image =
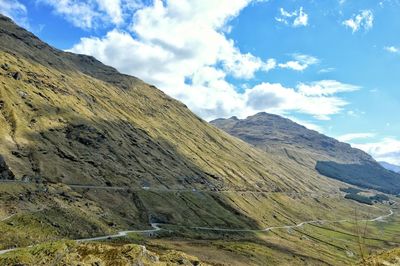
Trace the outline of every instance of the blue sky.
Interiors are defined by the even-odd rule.
[[[377,159],[400,164],[400,91],[398,87],[400,83],[400,0],[333,0],[329,1],[271,0],[163,0],[81,0],[0,0],[0,11],[9,16],[50,44],[60,49],[91,55],[125,73],[137,76],[157,86],[170,95],[184,102],[196,113],[207,120],[219,117],[237,116],[242,118],[263,111],[280,114],[326,134],[348,142],[370,153]]]

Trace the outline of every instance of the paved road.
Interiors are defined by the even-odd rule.
[[[264,229],[232,229],[222,228],[200,227],[192,227],[193,229],[202,230],[214,231],[237,232],[263,232],[270,231],[278,229],[289,229],[301,227],[307,224],[315,224],[336,223],[347,222],[350,220],[342,220],[333,221],[327,220],[314,220],[306,221],[293,225],[288,225],[268,227]],[[156,232],[162,230],[157,224],[153,223],[151,225],[154,229],[146,230],[139,230],[121,231],[116,234],[76,240],[78,242],[82,242],[103,240],[108,239],[117,238],[125,236],[129,233],[151,233]],[[75,188],[103,189],[124,190],[130,187],[113,187],[103,186],[81,185],[69,185],[70,187]],[[192,190],[186,190],[152,189],[141,188],[137,190],[160,191],[189,192],[230,192],[234,192],[232,191]],[[364,220],[359,221],[362,222],[373,222],[382,221],[387,218],[393,215],[394,213],[392,209],[390,209],[389,213],[372,219]],[[276,193],[274,192],[249,191],[234,191],[240,193],[261,193],[259,194]],[[12,248],[14,249],[0,250],[0,255],[17,249],[18,248]],[[1,180],[0,182],[8,182],[25,183],[27,182],[15,181],[9,181]],[[13,215],[5,218],[1,221],[11,218]]]
[[[0,250],[0,255],[4,254],[17,249],[18,248],[11,248],[13,249]]]
[[[318,224],[331,223],[335,223],[348,222],[348,220],[342,220],[333,221],[327,220],[316,220],[306,221],[293,225],[288,225],[268,227],[264,229],[230,229],[222,228],[200,227],[192,227],[193,229],[202,230],[214,231],[237,232],[264,232],[279,229],[290,229],[300,227],[307,224],[320,223]],[[151,227],[154,229],[144,230],[137,230],[121,231],[116,234],[96,237],[91,238],[79,239],[75,240],[78,242],[83,242],[96,241],[117,238],[125,236],[130,233],[154,233],[163,229],[158,226],[160,225],[152,222]],[[373,222],[382,221],[387,218],[393,215],[394,213],[392,209],[390,209],[388,214],[377,217],[372,219],[362,220],[359,222]],[[17,249],[19,248],[11,248],[13,249],[0,250],[0,255]]]
[[[158,231],[163,230],[156,223],[152,223],[151,226],[154,229],[142,230],[137,230],[121,231],[116,234],[96,237],[90,238],[80,239],[74,240],[77,242],[84,242],[97,241],[110,239],[123,237],[128,235],[130,233],[140,233],[144,234],[149,233],[154,233]],[[0,250],[0,255],[19,249],[20,248],[10,248],[12,249]],[[31,247],[33,246],[29,246],[27,247]]]
[[[98,189],[113,190],[127,190],[130,188],[128,187],[107,186],[103,186],[87,185],[86,185],[68,185],[69,187],[74,188],[94,189]]]
[[[8,180],[2,179],[1,178],[0,183],[34,183],[32,182],[17,180]]]
[[[103,240],[117,238],[125,236],[130,233],[154,233],[158,231],[162,230],[156,223],[152,223],[151,226],[154,229],[144,230],[137,230],[121,231],[116,234],[90,238],[81,239],[75,240],[78,242],[85,242]]]
[[[241,191],[233,190],[224,190],[202,189],[178,189],[143,187],[135,187],[137,188],[126,186],[105,186],[90,184],[71,184],[63,183],[63,184],[76,189],[93,189],[116,190],[126,190],[139,191],[162,192],[190,192],[197,193],[195,192],[218,193],[248,193],[261,195],[278,194],[283,194],[300,196],[307,196],[315,198],[318,197],[341,197],[340,193],[333,194],[331,193],[317,193],[309,192],[299,193],[294,191],[282,192],[267,191],[253,190],[245,190]],[[34,182],[15,180],[0,180],[0,183],[8,183],[31,184],[35,184]]]
[[[349,222],[349,220],[343,219],[341,220],[335,220],[337,221],[329,220],[314,220],[306,221],[293,225],[274,226],[265,228],[266,229],[231,229],[223,228],[201,227],[192,227],[193,229],[202,230],[214,231],[235,232],[264,232],[271,231],[277,229],[291,229],[301,227],[304,225],[309,224],[317,224],[338,223]],[[373,222],[382,221],[387,218],[388,218],[394,214],[393,210],[391,209],[390,209],[388,214],[384,215],[371,219],[360,220],[359,222]]]

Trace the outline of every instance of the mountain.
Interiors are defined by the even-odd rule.
[[[339,185],[327,180],[322,180],[316,175],[280,159],[265,153],[215,128],[192,113],[184,104],[171,98],[153,86],[147,84],[137,78],[125,75],[89,56],[72,54],[58,50],[44,43],[31,33],[13,23],[3,15],[0,19],[0,124],[1,178],[32,183],[68,186],[61,190],[75,200],[78,195],[74,196],[68,190],[70,185],[130,188],[128,194],[114,193],[106,190],[100,194],[82,189],[83,199],[87,199],[110,215],[106,223],[116,224],[122,227],[148,225],[150,219],[175,223],[182,223],[188,220],[195,225],[218,223],[225,226],[250,226],[270,222],[254,210],[243,210],[230,198],[219,194],[187,199],[184,195],[175,194],[174,190],[225,191],[257,191],[291,193],[308,193],[312,191],[338,191]],[[202,202],[208,202],[211,210],[201,210]],[[41,200],[54,202],[48,195]],[[303,180],[296,177],[299,172],[304,174]],[[150,188],[149,192],[141,191],[142,186]],[[272,206],[265,206],[265,213],[269,212]],[[117,201],[121,209],[113,208]],[[128,212],[121,217],[121,210]]]
[[[228,133],[269,153],[285,156],[295,161],[299,164],[317,170],[320,174],[358,186],[380,190],[384,192],[396,194],[400,193],[400,175],[392,172],[385,169],[368,154],[358,149],[352,148],[349,144],[340,142],[317,132],[309,129],[290,120],[276,115],[264,113],[260,113],[242,120],[235,117],[227,119],[216,119],[210,123],[214,125]]]
[[[378,162],[386,169],[397,173],[400,173],[400,166],[392,164],[382,161]]]
[[[0,21],[1,78],[2,84],[0,121],[3,126],[1,130],[0,153],[17,179],[30,179],[39,178],[45,181],[79,184],[116,185],[127,185],[139,187],[143,184],[165,188],[180,188],[196,186],[212,189],[254,187],[255,182],[261,182],[264,190],[289,189],[289,186],[270,174],[268,165],[275,165],[272,160],[260,152],[215,129],[189,111],[185,105],[169,97],[153,86],[148,85],[139,79],[118,73],[115,69],[105,66],[92,57],[67,53],[48,46],[33,35],[2,17]]]
[[[304,242],[303,236],[281,226],[299,224],[305,221],[352,219],[356,207],[361,218],[387,214],[387,209],[362,206],[353,201],[344,199],[340,188],[347,187],[344,183],[323,176],[308,167],[275,153],[262,151],[220,130],[196,116],[183,104],[137,78],[122,74],[92,57],[60,51],[48,45],[4,16],[0,16],[0,236],[0,250],[44,243],[45,250],[39,246],[22,253],[9,253],[31,261],[31,255],[41,255],[49,250],[58,251],[46,242],[64,239],[78,239],[113,235],[126,230],[150,229],[150,224],[159,224],[162,228],[157,238],[141,239],[135,235],[112,241],[112,246],[127,243],[148,244],[154,251],[179,250],[217,264],[233,265],[239,258],[243,265],[255,265],[267,261],[283,264],[320,264],[321,261],[336,265],[347,264],[351,259],[338,254],[337,248],[326,241],[311,240]],[[276,232],[255,232],[242,229],[262,229],[277,226]],[[323,238],[330,230],[307,239]],[[101,249],[113,249],[108,244]],[[221,263],[221,256],[227,262]]]

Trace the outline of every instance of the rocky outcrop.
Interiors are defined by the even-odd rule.
[[[5,161],[4,157],[1,154],[0,157],[0,179],[10,180],[14,180],[15,178],[14,174],[13,173],[9,168]]]

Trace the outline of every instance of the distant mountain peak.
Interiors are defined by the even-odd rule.
[[[357,185],[381,190],[387,192],[400,193],[400,175],[388,171],[379,164],[368,154],[347,144],[309,129],[286,118],[277,115],[261,112],[243,119],[236,120],[230,119],[217,119],[209,123],[218,127],[226,132],[270,153],[286,156],[300,164],[306,165],[310,168],[326,176]]]

